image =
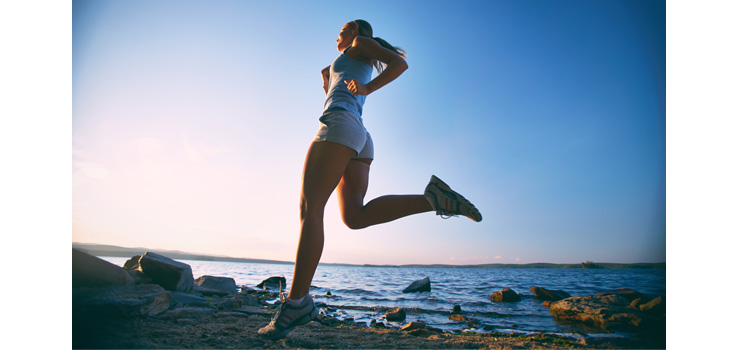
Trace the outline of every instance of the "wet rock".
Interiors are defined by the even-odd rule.
[[[510,288],[505,288],[500,291],[494,293],[490,296],[491,302],[517,302],[521,300],[520,296],[514,291]]]
[[[452,309],[452,313],[459,313],[461,312],[461,308],[460,305],[454,305]]]
[[[431,283],[429,277],[424,277],[426,278],[416,281],[413,282],[402,291],[403,293],[422,292],[430,292],[431,290]]]
[[[619,289],[602,292],[597,293],[596,296],[617,295],[621,296],[631,301],[643,297],[643,295],[639,292],[629,288],[621,288]]]
[[[264,289],[273,290],[280,290],[278,289],[285,290],[286,288],[286,278],[279,276],[275,276],[268,278],[256,286],[256,287]]]
[[[460,314],[450,314],[448,318],[454,321],[463,322],[468,321],[468,319],[464,316]]]
[[[570,294],[561,290],[549,290],[542,287],[533,286],[530,287],[530,291],[535,294],[538,299],[541,300],[558,301],[570,297]]]
[[[543,301],[542,305],[547,308],[549,308],[552,302],[550,301],[546,300],[544,301]]]
[[[83,288],[73,289],[73,314],[93,314],[111,317],[154,316],[160,314],[169,308],[172,294],[157,285],[142,285],[140,286],[113,286],[101,288]]]
[[[97,287],[127,285],[134,285],[135,283],[133,279],[125,269],[77,249],[72,248],[72,287]]]
[[[369,327],[374,328],[382,329],[386,329],[388,327],[382,322],[378,322],[378,321],[373,319],[369,324]]]
[[[655,298],[647,303],[640,305],[639,308],[641,311],[650,313],[651,314],[665,314],[666,310],[665,301],[664,303],[664,298],[660,296],[660,297]]]
[[[204,288],[214,290],[225,292],[227,294],[237,294],[237,287],[234,279],[228,277],[206,276],[202,276],[195,280],[195,284]]]
[[[644,298],[637,298],[631,302],[629,307],[638,310],[640,310],[640,305],[644,304],[646,302],[642,299]]]
[[[426,324],[424,322],[418,321],[413,321],[415,322],[410,322],[402,327],[401,330],[407,332],[426,328]]]
[[[406,317],[406,312],[403,308],[397,307],[393,308],[386,311],[385,316],[386,320],[391,321],[404,321]]]
[[[159,285],[168,290],[184,292],[189,292],[193,288],[194,282],[191,268],[188,264],[182,263],[158,254],[150,252],[146,252],[139,260],[140,270],[147,276],[153,279],[154,283]]]
[[[613,294],[601,296],[571,297],[560,301],[554,302],[550,305],[550,313],[559,321],[579,323],[598,329],[607,331],[618,330],[627,330],[654,329],[665,321],[665,317],[661,319],[652,317],[629,307],[631,302],[624,297]]]

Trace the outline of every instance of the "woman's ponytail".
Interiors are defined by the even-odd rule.
[[[403,58],[407,57],[406,56],[406,51],[402,48],[393,46],[385,40],[381,38],[377,37],[373,37],[373,31],[371,25],[365,20],[358,19],[353,21],[357,24],[359,29],[358,31],[360,35],[371,38],[377,42],[382,46],[396,53]],[[377,60],[376,65],[377,72],[380,73],[384,70],[385,66],[382,62],[378,61]]]

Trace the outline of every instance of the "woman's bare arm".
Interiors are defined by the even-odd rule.
[[[357,50],[353,53],[364,59],[375,59],[380,61],[387,65],[386,69],[368,83],[366,84],[356,81],[348,81],[347,83],[350,91],[355,95],[368,95],[391,82],[401,75],[409,66],[404,59],[395,52],[385,48],[373,39],[365,37],[359,36],[354,39],[351,50]]]

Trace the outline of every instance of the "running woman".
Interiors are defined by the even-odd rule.
[[[368,186],[369,173],[374,154],[373,142],[361,118],[366,97],[399,77],[408,67],[404,51],[373,35],[372,27],[368,22],[359,19],[345,24],[338,35],[337,48],[340,54],[331,65],[321,71],[326,99],[319,129],[308,151],[304,167],[300,205],[301,230],[295,263],[293,281],[287,297],[280,292],[281,303],[269,324],[257,333],[272,339],[283,338],[294,328],[318,317],[318,310],[308,291],[323,251],[324,237],[323,217],[326,203],[333,191],[337,189],[342,220],[350,229],[359,229],[391,221],[417,213],[433,212],[444,217],[463,215],[478,223],[483,218],[475,206],[433,174],[423,194],[415,195],[387,195],[372,200],[364,206],[363,202]],[[371,80],[374,67],[380,73]]]

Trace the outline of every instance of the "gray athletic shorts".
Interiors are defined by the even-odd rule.
[[[329,141],[344,145],[356,151],[357,155],[353,159],[374,159],[374,146],[370,134],[365,128],[361,118],[354,113],[343,109],[328,110],[319,118],[320,126],[313,141]]]

